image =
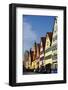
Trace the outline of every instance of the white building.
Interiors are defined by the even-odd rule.
[[[55,70],[57,73],[57,62],[58,64],[57,57],[57,16],[55,19],[53,32],[52,43],[52,71],[53,69],[55,73]]]

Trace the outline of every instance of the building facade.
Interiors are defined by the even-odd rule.
[[[37,45],[35,41],[33,48],[32,47],[33,55],[32,65],[32,69],[35,70],[36,68],[36,62],[37,50]]]
[[[45,46],[46,38],[45,37],[41,37],[40,48],[40,59],[39,64],[39,68],[42,68],[44,65],[44,58]]]
[[[37,50],[37,52],[35,64],[35,69],[38,70],[39,69],[39,65],[40,57],[40,44],[38,44],[40,43],[36,44]]]
[[[52,60],[52,50],[51,46],[52,42],[52,32],[47,32],[46,37],[45,50],[45,58],[44,65],[46,69],[46,72],[51,72],[51,68]]]
[[[57,61],[58,63],[57,58],[57,16],[55,19],[53,32],[52,43],[52,68],[53,72],[57,72]]]

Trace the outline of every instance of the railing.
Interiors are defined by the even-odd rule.
[[[49,55],[45,57],[45,60],[52,58],[52,55]]]
[[[54,45],[45,50],[45,53],[48,53],[46,52],[57,50],[57,44]]]
[[[56,60],[57,58],[57,54],[51,55],[51,54],[47,56],[46,55],[45,60],[51,59],[52,57],[52,60]]]

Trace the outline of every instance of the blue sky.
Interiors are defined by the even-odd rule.
[[[38,43],[40,43],[40,38],[46,36],[47,31],[48,32],[52,32],[53,30],[53,28],[55,16],[38,16],[28,15],[24,15],[23,18],[23,23],[24,27],[23,25],[24,33],[24,40],[23,38],[24,42],[24,52],[26,50],[30,50],[30,47],[31,49],[35,41]]]

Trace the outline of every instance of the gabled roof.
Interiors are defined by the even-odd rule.
[[[37,43],[37,45],[40,49],[40,43]]]
[[[39,54],[40,52],[40,43],[37,43],[37,47],[39,50]]]
[[[47,32],[48,37],[49,35],[50,42],[52,42],[52,38],[53,32]]]
[[[43,46],[43,51],[45,48],[46,37],[41,37],[41,41]]]
[[[31,48],[30,50],[31,59],[31,63],[33,60],[34,52]]]

